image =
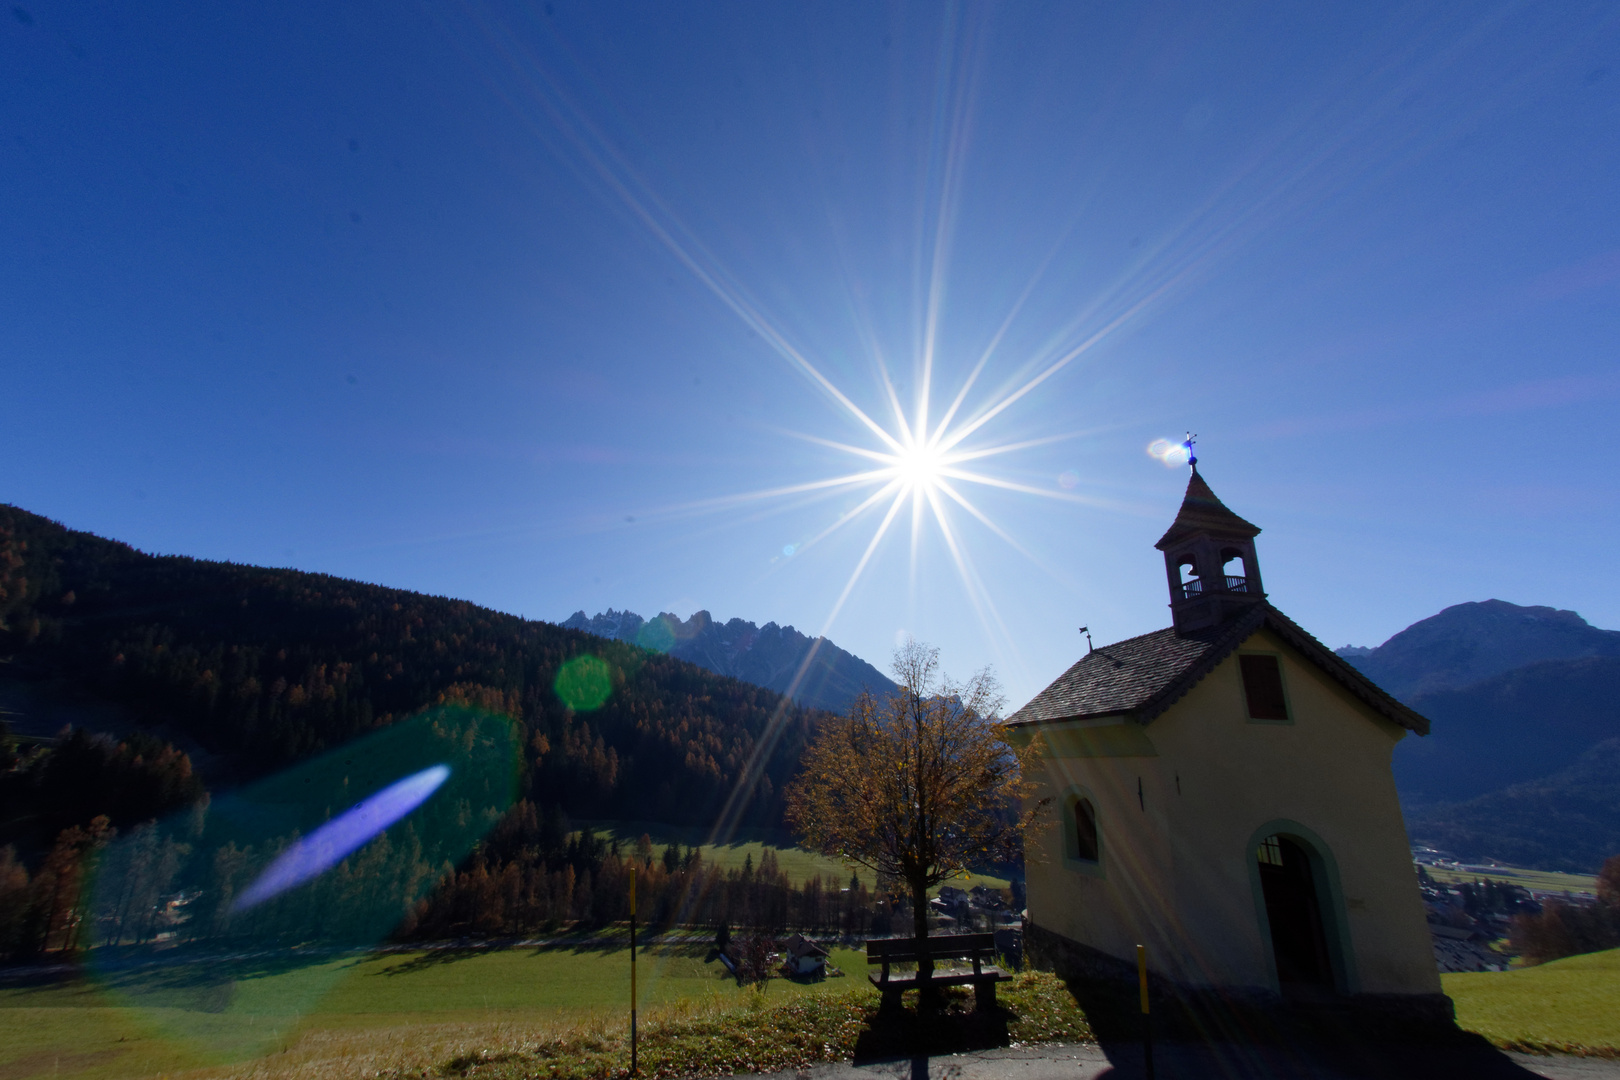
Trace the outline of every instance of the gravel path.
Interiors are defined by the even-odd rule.
[[[1155,1080],[1397,1080],[1408,1076],[1416,1080],[1536,1080],[1620,1080],[1620,1060],[1509,1054],[1477,1045],[1332,1048],[1311,1050],[1277,1045],[1262,1046],[1163,1044],[1155,1047]],[[1044,1045],[864,1064],[822,1065],[799,1071],[775,1074],[770,1080],[1143,1080],[1143,1055],[1140,1046]]]

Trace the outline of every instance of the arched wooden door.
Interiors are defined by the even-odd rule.
[[[1283,835],[1272,835],[1262,840],[1257,855],[1264,900],[1279,982],[1284,993],[1331,991],[1335,985],[1322,917],[1322,898],[1318,896],[1310,855],[1299,842]]]

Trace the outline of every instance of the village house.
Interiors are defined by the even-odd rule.
[[[1428,722],[1382,690],[1267,602],[1253,540],[1260,530],[1223,505],[1197,470],[1196,459],[1180,512],[1156,546],[1164,555],[1173,625],[1151,633],[1095,648],[1009,719],[1018,739],[1040,739],[1044,765],[1038,781],[1055,804],[1061,825],[1038,840],[1047,850],[1027,867],[1029,955],[1071,975],[1132,976],[1137,944],[1146,945],[1149,968],[1168,988],[1269,1001],[1350,1003],[1427,1019],[1450,1018],[1450,1000],[1443,997],[1390,764],[1396,742],[1428,731]]]
[[[801,978],[814,978],[825,974],[829,951],[801,934],[795,933],[783,943],[782,973],[790,977]]]

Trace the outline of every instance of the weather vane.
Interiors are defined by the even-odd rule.
[[[1188,463],[1196,473],[1197,458],[1195,452],[1195,442],[1198,435],[1189,431],[1183,444],[1188,456]]]

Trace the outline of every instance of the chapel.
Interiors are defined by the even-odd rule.
[[[1144,945],[1155,980],[1174,988],[1297,1003],[1363,1004],[1429,1019],[1450,1019],[1451,1007],[1441,988],[1391,768],[1393,746],[1408,735],[1427,735],[1429,721],[1389,695],[1269,603],[1253,542],[1261,530],[1223,505],[1200,474],[1195,457],[1184,501],[1158,547],[1166,566],[1171,626],[1091,650],[1008,720],[1018,739],[1040,739],[1043,773],[1037,777],[1060,822],[1030,842],[1047,850],[1027,862],[1027,948],[1066,975],[1124,975],[1134,968],[1137,944]]]

